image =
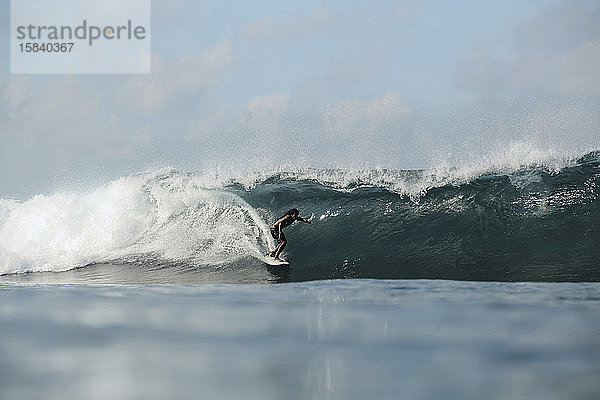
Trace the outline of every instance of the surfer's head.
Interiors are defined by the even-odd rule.
[[[299,215],[299,210],[294,208],[292,209],[291,209],[285,214],[292,216],[295,220]]]

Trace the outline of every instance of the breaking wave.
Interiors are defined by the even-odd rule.
[[[76,271],[91,282],[99,280],[150,283],[154,282],[267,281],[275,272],[262,261],[263,255],[274,247],[267,225],[293,206],[312,219],[313,225],[298,224],[285,230],[289,243],[285,255],[293,266],[278,277],[284,280],[305,280],[339,278],[415,278],[514,281],[600,281],[600,152],[592,152],[576,159],[535,158],[519,162],[518,158],[497,160],[488,164],[430,170],[393,171],[389,170],[350,171],[309,169],[218,179],[199,173],[184,173],[174,170],[163,170],[121,178],[88,193],[62,193],[36,196],[26,201],[0,200],[0,273],[4,279],[48,277],[44,272]]]

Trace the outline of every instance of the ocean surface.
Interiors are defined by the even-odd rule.
[[[256,398],[409,399],[598,399],[600,390],[600,151],[575,157],[510,160],[451,168],[406,171],[376,170],[353,171],[310,169],[229,176],[164,169],[123,177],[95,189],[41,194],[25,200],[0,199],[0,399]],[[269,267],[262,257],[275,246],[268,225],[292,207],[313,222],[286,227],[288,267]]]
[[[102,285],[0,284],[0,399],[215,399],[366,399],[597,399],[600,392],[600,283],[506,283],[429,280],[377,280],[353,279],[268,285],[236,284],[170,285]]]

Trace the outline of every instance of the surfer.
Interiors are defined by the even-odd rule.
[[[280,253],[282,252],[287,243],[287,241],[283,232],[283,228],[287,227],[296,221],[301,221],[310,224],[312,223],[308,219],[300,217],[298,209],[293,208],[277,220],[272,226],[270,230],[273,238],[277,240],[278,244],[277,248],[269,254],[277,261],[282,261],[279,258]]]

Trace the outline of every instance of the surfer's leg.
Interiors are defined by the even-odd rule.
[[[271,227],[270,231],[274,239],[277,241],[278,245],[274,251],[270,252],[270,257],[276,257],[276,253],[279,247],[279,246],[282,242],[281,238],[279,237],[279,233],[278,229],[272,228]],[[283,232],[282,235],[283,237]]]
[[[278,259],[280,254],[283,250],[287,243],[287,242],[285,239],[281,241],[281,242],[276,249],[274,254],[274,258]]]
[[[274,253],[274,258],[278,259],[280,254],[283,250],[287,243],[286,237],[285,236],[282,231],[279,240],[280,242]]]

